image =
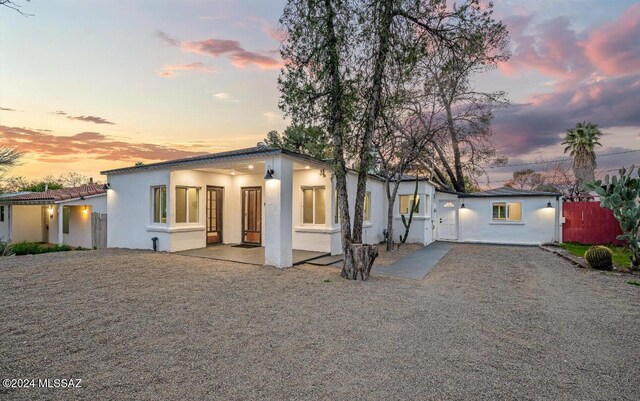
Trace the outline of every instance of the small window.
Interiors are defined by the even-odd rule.
[[[176,187],[175,191],[176,195],[175,206],[176,204],[176,223],[197,223],[199,220],[198,209],[199,211],[199,189],[194,187]]]
[[[158,186],[152,188],[153,192],[153,223],[166,223],[166,186]]]
[[[325,224],[325,187],[312,187],[310,188],[303,188],[303,224]]]
[[[492,219],[498,221],[522,221],[522,204],[519,202],[498,202],[492,204]]]
[[[0,206],[0,222],[4,222],[5,220],[5,206]]]
[[[63,234],[69,234],[69,227],[70,213],[70,209],[69,207],[61,206],[63,209]]]
[[[368,222],[370,222],[370,213],[371,193],[366,191],[364,203],[363,217],[363,221]]]
[[[402,214],[409,214],[410,206],[412,204],[414,199],[414,195],[400,195],[399,198],[399,213]],[[419,211],[419,202],[418,200],[415,204],[414,209],[414,213],[418,213]]]

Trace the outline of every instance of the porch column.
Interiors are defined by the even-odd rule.
[[[63,232],[63,206],[59,204],[58,206],[57,204],[57,211],[58,217],[57,215],[58,223],[58,235],[57,242],[60,246],[64,243]]]
[[[266,168],[274,170],[272,179],[265,180],[265,264],[281,268],[292,267],[292,195],[293,161],[278,155],[272,160],[266,160]]]

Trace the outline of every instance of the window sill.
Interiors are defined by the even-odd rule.
[[[492,221],[488,224],[493,225],[525,225],[525,222],[523,221]]]
[[[328,228],[324,226],[298,226],[293,228],[296,232],[307,233],[318,233],[331,234],[340,232],[340,228]]]
[[[411,218],[414,220],[430,220],[430,216],[419,215],[415,215]],[[400,220],[402,217],[402,215],[398,215],[394,216],[394,219]],[[405,218],[408,219],[409,217],[408,213]]]
[[[157,225],[151,225],[146,227],[147,232],[175,233],[186,232],[204,231],[206,229],[205,226],[199,225],[193,225],[173,226],[173,227]]]

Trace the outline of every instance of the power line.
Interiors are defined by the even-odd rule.
[[[498,180],[494,180],[488,179],[486,180],[487,184],[492,183],[502,183],[507,182],[512,180],[514,178],[508,178],[510,179]],[[595,170],[594,173],[601,173],[613,171],[618,171],[621,169],[619,168],[611,168],[613,169],[599,170]],[[540,173],[544,171],[542,171],[535,171],[532,173]]]
[[[570,158],[562,158],[560,159],[548,160],[544,161],[532,162],[499,166],[488,166],[490,169],[497,168],[518,167],[523,166],[540,164],[544,164],[563,161],[570,161],[574,159]],[[640,152],[640,148],[636,150],[630,150],[596,155],[596,157],[601,157],[638,152]]]

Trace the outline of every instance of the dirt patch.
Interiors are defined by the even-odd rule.
[[[396,247],[394,250],[388,251],[386,249],[386,245],[381,243],[378,247],[379,255],[376,259],[374,264],[377,266],[388,266],[392,264],[401,258],[423,247],[423,244],[402,244],[398,249],[397,244],[393,245]]]

